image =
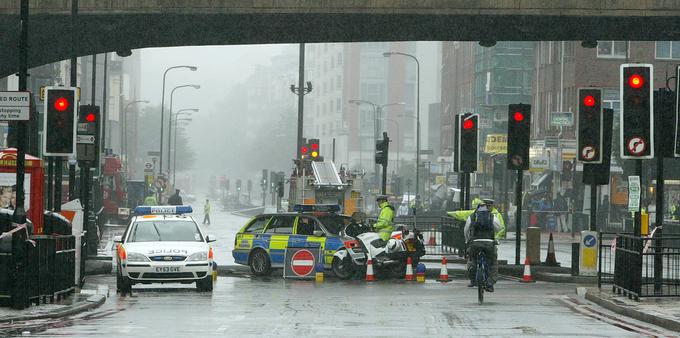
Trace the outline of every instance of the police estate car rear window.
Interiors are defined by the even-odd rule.
[[[197,226],[194,222],[186,221],[169,221],[159,220],[157,221],[150,221],[138,222],[133,225],[128,242],[147,242],[170,241],[202,242],[203,239]]]

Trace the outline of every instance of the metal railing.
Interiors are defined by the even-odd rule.
[[[627,235],[616,235],[616,243],[613,291],[637,300],[641,297],[680,297],[680,249],[670,243],[680,240],[680,236],[660,236],[656,238],[642,237]]]
[[[440,217],[417,217],[417,224],[411,215],[407,217],[398,217],[394,219],[393,223],[396,229],[405,228],[412,231],[416,227],[422,234],[426,252],[426,255],[457,255],[461,257],[465,255],[465,243],[463,231],[465,223],[448,216]],[[372,218],[367,220],[370,225],[375,224],[376,219]]]
[[[75,290],[75,266],[76,262],[75,253],[75,236],[71,235],[42,236],[33,236],[27,237],[25,231],[20,231],[11,234],[2,239],[3,243],[0,247],[0,306],[9,306],[19,309],[27,307],[30,303],[51,302]]]
[[[599,231],[598,236],[599,249],[598,252],[598,287],[601,288],[602,284],[614,284],[614,261],[616,245],[616,235],[622,234],[631,235],[631,233],[623,233]]]

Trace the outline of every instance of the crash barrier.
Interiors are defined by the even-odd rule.
[[[5,236],[0,241],[4,244],[0,246],[0,306],[10,306],[17,309],[22,309],[28,307],[30,303],[51,302],[75,290],[75,236],[71,235],[39,236],[27,236],[27,232],[22,229]]]
[[[394,219],[393,223],[396,229],[405,228],[411,231],[416,227],[422,234],[425,247],[426,255],[451,255],[456,254],[462,257],[465,255],[465,241],[463,232],[465,223],[454,218],[446,216],[442,217],[418,217],[416,222],[412,216],[406,217],[398,217]],[[371,226],[375,224],[376,219],[368,219],[368,222]]]
[[[642,237],[620,234],[616,238],[615,249],[613,291],[618,294],[622,294],[638,301],[640,297],[680,297],[680,249],[669,246],[665,243],[673,241],[680,240],[680,236],[671,235],[655,238]]]

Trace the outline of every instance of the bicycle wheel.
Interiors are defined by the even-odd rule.
[[[477,270],[476,279],[478,290],[478,302],[480,305],[483,303],[485,287],[486,287],[486,269],[485,258],[482,252],[478,256],[477,264],[478,262]]]

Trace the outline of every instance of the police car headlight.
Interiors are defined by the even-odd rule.
[[[206,252],[198,252],[191,255],[187,258],[187,261],[207,261],[208,259],[208,253]]]
[[[143,262],[150,261],[150,259],[146,256],[140,253],[128,252],[127,255],[127,261],[130,262]]]

